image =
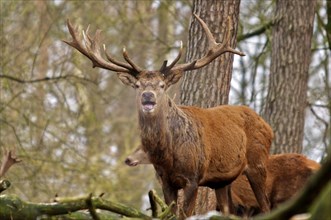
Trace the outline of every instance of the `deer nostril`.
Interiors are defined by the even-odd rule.
[[[125,161],[125,164],[129,165],[131,162],[132,161],[128,158],[126,159],[125,159],[124,163]]]
[[[154,93],[150,92],[145,92],[142,94],[142,98],[147,101],[149,101],[154,98]]]

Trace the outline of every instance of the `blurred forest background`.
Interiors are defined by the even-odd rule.
[[[160,190],[151,166],[143,165],[132,169],[124,164],[124,158],[139,145],[139,138],[134,90],[123,85],[117,78],[116,74],[99,69],[93,69],[90,61],[60,40],[71,39],[66,26],[66,19],[84,29],[90,24],[91,33],[98,29],[102,29],[103,42],[109,52],[120,60],[124,45],[131,57],[136,63],[149,69],[158,69],[165,59],[172,60],[178,51],[179,41],[183,41],[185,47],[188,37],[188,28],[192,14],[192,2],[188,0],[159,1],[161,0],[125,1],[67,1],[63,0],[45,1],[25,1],[9,0],[1,2],[1,36],[0,109],[0,149],[16,149],[16,153],[23,162],[14,166],[6,176],[13,185],[6,193],[17,194],[23,199],[36,202],[50,201],[56,196],[70,196],[85,195],[91,192],[97,195],[104,192],[106,198],[144,209],[147,199],[147,191],[154,188]],[[267,94],[271,52],[271,30],[269,25],[273,18],[275,9],[275,1],[255,0],[241,0],[237,47],[247,55],[242,58],[235,56],[229,103],[237,105],[248,105],[261,114]],[[327,17],[326,0],[317,0],[308,86],[308,99],[305,122],[303,153],[311,159],[319,161],[324,157],[326,150],[330,145],[331,78],[331,61],[326,29]],[[179,86],[170,91],[178,100]],[[261,33],[250,36],[246,34],[261,29]]]

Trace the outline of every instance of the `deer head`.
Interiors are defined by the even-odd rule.
[[[125,48],[123,50],[123,56],[126,62],[116,60],[107,53],[105,45],[102,46],[107,60],[102,57],[100,50],[100,30],[97,30],[93,37],[88,34],[89,26],[82,36],[78,33],[78,29],[73,27],[69,20],[67,21],[68,29],[73,39],[73,41],[63,41],[76,49],[92,61],[93,67],[97,67],[117,72],[118,78],[126,85],[128,85],[136,89],[137,93],[137,99],[139,103],[140,109],[143,113],[152,113],[162,108],[160,104],[165,97],[166,91],[171,85],[179,81],[185,71],[193,70],[201,68],[205,66],[222,54],[228,52],[244,56],[245,54],[230,47],[231,28],[232,29],[230,17],[228,19],[228,28],[224,43],[217,43],[211,33],[204,21],[194,14],[195,18],[197,19],[207,35],[209,47],[206,55],[191,62],[181,64],[177,64],[181,57],[183,49],[182,42],[177,57],[168,65],[168,61],[165,61],[159,70],[151,71],[145,70],[134,63],[130,58]]]

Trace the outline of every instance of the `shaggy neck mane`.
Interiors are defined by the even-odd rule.
[[[162,162],[164,158],[168,158],[167,161],[172,158],[171,153],[174,147],[173,143],[178,144],[177,140],[181,133],[186,133],[189,131],[185,131],[191,126],[187,126],[189,120],[183,111],[177,107],[175,103],[167,96],[166,99],[160,104],[159,109],[157,113],[153,115],[145,114],[139,111],[139,124],[141,131],[141,138],[143,149],[147,152],[152,163],[155,164]],[[173,164],[167,164],[170,166]]]

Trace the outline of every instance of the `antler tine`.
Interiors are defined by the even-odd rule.
[[[88,25],[86,29],[86,31],[82,30],[84,42],[86,43],[89,42],[89,43],[94,39],[90,37],[89,32],[90,25]]]
[[[128,55],[125,47],[123,47],[123,56],[124,58],[137,73],[138,71],[138,73],[142,71],[143,69],[141,68],[137,65],[130,59]]]
[[[100,36],[101,30],[98,29],[95,34],[93,38],[88,34],[89,25],[86,31],[86,35],[83,30],[83,37],[85,45],[85,49],[86,47],[88,51],[90,56],[95,58],[96,59],[100,58],[103,59],[100,53],[99,44],[100,40]]]
[[[193,13],[194,16],[198,21],[204,30],[208,40],[208,48],[209,46],[208,50],[211,50],[212,48],[217,46],[217,43],[210,30],[206,24],[197,14]]]
[[[245,56],[245,54],[230,47],[231,33],[232,26],[231,25],[231,19],[229,16],[228,19],[227,30],[225,38],[222,44],[216,42],[216,41],[211,32],[206,24],[198,15],[194,14],[195,17],[198,21],[202,27],[207,37],[208,43],[208,50],[206,54],[201,58],[194,60],[193,62],[182,64],[177,65],[173,67],[170,71],[173,73],[177,73],[183,71],[187,71],[201,68],[205,66],[222,54],[226,52],[230,52],[241,56]]]
[[[176,63],[180,60],[182,54],[183,48],[183,43],[184,42],[180,41],[180,49],[177,56],[173,61],[168,67],[170,69],[174,67]]]
[[[125,72],[135,76],[141,71],[141,68],[135,68],[131,63],[127,64],[123,62],[118,61],[110,57],[110,56],[106,51],[104,46],[103,48],[106,53],[107,58],[109,62],[103,58],[100,52],[100,36],[101,30],[97,30],[94,36],[92,37],[88,34],[89,29],[89,25],[84,33],[83,30],[83,37],[78,33],[78,28],[74,28],[68,18],[67,24],[69,31],[72,37],[72,41],[63,40],[64,42],[73,47],[92,61],[93,67],[97,67],[117,72]]]
[[[165,60],[164,61],[159,71],[162,72],[164,72],[167,66],[167,62],[169,61]]]
[[[72,41],[68,41],[64,40],[62,41],[64,42],[78,50],[80,52],[87,57],[89,57],[88,53],[84,50],[82,44],[80,43],[81,41],[79,33],[77,36],[78,30],[78,28],[74,28],[70,22],[69,18],[68,20],[67,18],[67,23],[68,29],[73,39]]]
[[[103,44],[103,48],[106,56],[109,61],[115,64],[124,68],[128,69],[132,68],[129,64],[119,61],[111,57],[106,50],[106,48],[105,44]]]
[[[180,42],[180,49],[177,56],[176,57],[173,61],[168,67],[167,64],[167,60],[164,61],[162,67],[161,65],[160,72],[161,72],[165,75],[167,75],[169,72],[176,64],[180,59],[182,54],[183,48],[183,44],[181,40]]]
[[[227,21],[227,25],[226,36],[224,42],[225,43],[222,43],[220,47],[225,47],[224,52],[230,52],[241,56],[245,56],[246,55],[242,52],[236,50],[230,47],[231,33],[232,28],[233,30],[232,22],[232,18],[229,16],[228,15]]]

